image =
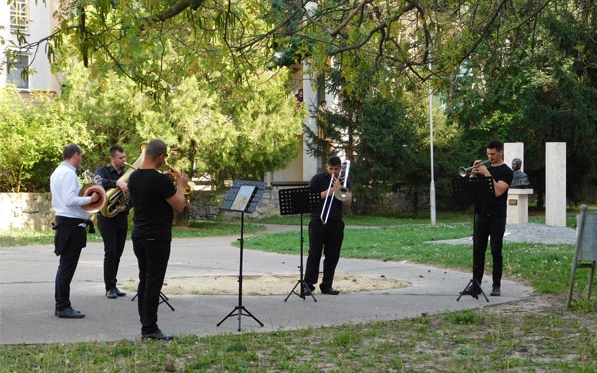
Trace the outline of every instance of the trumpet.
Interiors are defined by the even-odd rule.
[[[347,186],[348,178],[350,167],[350,162],[351,161],[347,160],[342,163],[341,170],[338,176],[338,180],[341,182],[342,186],[334,191],[333,197],[343,202],[352,199],[352,194],[351,190]],[[333,200],[328,201],[329,194],[335,180],[335,179],[332,175],[325,197],[320,218],[325,226],[329,217],[332,206]]]
[[[479,164],[468,167],[461,166],[458,168],[458,172],[460,176],[461,177],[465,177],[470,174],[473,170],[481,166],[486,166],[490,165],[489,159],[488,161],[480,163]]]
[[[166,172],[170,178],[175,185],[180,177],[182,176],[182,172],[178,170],[175,169],[166,163],[162,166],[162,170],[165,174]],[[184,190],[184,194],[186,195],[190,195],[195,189],[195,184],[191,181],[190,180]]]

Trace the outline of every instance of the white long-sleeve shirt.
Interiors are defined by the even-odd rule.
[[[79,193],[82,187],[77,176],[75,167],[66,162],[62,162],[54,171],[50,178],[50,186],[52,197],[52,206],[58,216],[84,219],[88,221],[90,214],[81,207],[91,202],[91,197],[80,197]]]

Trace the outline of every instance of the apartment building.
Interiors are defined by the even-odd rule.
[[[0,54],[1,58],[0,71],[0,89],[9,84],[14,84],[24,95],[37,90],[59,92],[60,88],[59,78],[51,72],[49,62],[45,53],[46,46],[44,42],[38,48],[24,49],[20,50],[13,62],[15,68],[8,71],[6,57],[4,53],[6,49],[17,49],[14,45],[16,38],[15,34],[17,30],[26,35],[29,42],[36,42],[49,36],[56,23],[52,16],[58,4],[58,0],[12,0],[9,5],[7,1],[0,1],[0,40],[5,42],[0,44]],[[32,74],[23,77],[22,72],[27,65]]]

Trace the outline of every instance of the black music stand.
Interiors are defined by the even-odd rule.
[[[479,203],[485,204],[495,199],[495,195],[493,183],[493,178],[489,177],[480,178],[476,177],[471,178],[466,177],[464,178],[456,178],[452,179],[453,194],[455,200],[458,205],[463,206]],[[476,279],[472,278],[471,279],[460,294],[457,299],[458,302],[466,289],[470,287],[473,291],[471,295],[473,298],[478,299],[478,295],[475,289],[479,289],[487,302],[489,301],[480,284]],[[473,213],[473,232],[475,232],[475,219]],[[473,238],[473,246],[474,244],[474,236]]]
[[[243,259],[244,227],[244,213],[253,213],[262,196],[267,184],[263,182],[236,180],[230,190],[227,194],[223,203],[222,210],[241,212],[241,225],[240,250],[239,276],[238,279],[239,284],[238,305],[225,317],[217,324],[218,328],[228,317],[238,315],[238,331],[241,332],[241,316],[243,315],[251,317],[262,326],[265,325],[260,321],[242,305],[242,281]]]
[[[308,285],[304,282],[303,267],[303,246],[304,242],[303,229],[303,213],[310,213],[317,210],[320,202],[320,194],[316,191],[310,188],[296,188],[294,189],[285,189],[279,190],[280,214],[283,215],[300,214],[300,248],[299,279],[285,299],[285,303],[293,293],[304,299],[306,294],[310,295],[316,303],[317,301]],[[300,292],[298,293],[294,290],[300,285]]]
[[[161,290],[160,292],[160,300],[158,304],[158,305],[164,303],[173,311],[175,311],[175,310],[171,304],[169,303],[169,299]],[[137,298],[138,294],[138,293],[130,300],[133,301]]]

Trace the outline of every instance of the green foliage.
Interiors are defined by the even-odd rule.
[[[39,93],[34,95],[33,101],[23,99],[16,89],[8,87],[0,91],[0,161],[0,192],[41,192],[49,190],[49,167],[55,167],[62,159],[62,149],[67,143],[74,142],[85,143],[90,139],[85,127],[69,109],[50,96]]]
[[[575,204],[589,197],[584,185],[594,185],[597,181],[597,162],[592,155],[597,148],[596,126],[597,110],[597,91],[596,68],[597,43],[588,37],[594,29],[594,8],[589,8],[586,17],[580,17],[575,7],[569,7],[551,3],[546,6],[530,3],[500,14],[500,23],[513,26],[509,29],[495,27],[489,30],[489,37],[482,40],[476,50],[454,75],[449,99],[452,118],[459,122],[464,131],[463,140],[476,148],[494,136],[508,142],[525,142],[525,157],[533,162],[525,162],[525,170],[538,193],[541,207],[544,189],[545,161],[545,142],[565,142],[567,146],[567,195]],[[535,23],[519,23],[530,14]],[[541,12],[534,6],[542,6]]]

